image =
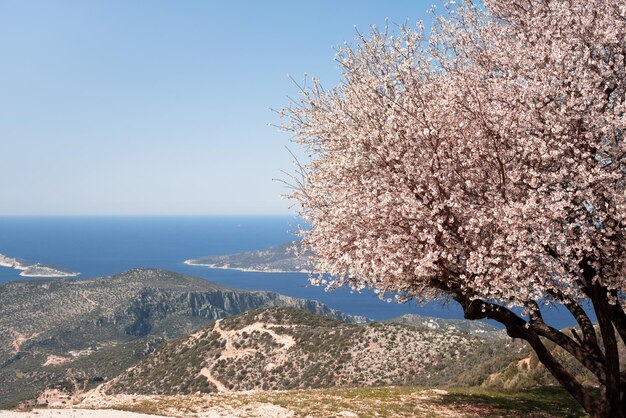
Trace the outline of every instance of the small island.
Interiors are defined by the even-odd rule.
[[[292,244],[285,244],[275,246],[262,250],[243,252],[229,255],[211,256],[207,256],[195,259],[186,260],[184,263],[192,266],[200,266],[219,269],[228,269],[252,272],[277,273],[308,273],[312,271],[313,265],[310,256],[306,253],[300,256],[296,256],[292,249]]]
[[[57,277],[74,277],[79,275],[81,273],[74,272],[61,268],[39,263],[29,263],[24,260],[7,256],[0,253],[0,267],[11,268],[22,271],[18,274],[23,277],[44,277],[48,278]]]

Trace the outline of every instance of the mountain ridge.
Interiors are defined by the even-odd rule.
[[[502,331],[489,325],[412,315],[407,315],[383,322],[371,322],[365,318],[351,316],[329,308],[319,302],[294,298],[268,291],[253,291],[234,289],[191,276],[159,269],[132,269],[116,275],[99,278],[64,278],[17,280],[0,285],[0,407],[11,407],[22,401],[35,398],[45,389],[58,389],[67,393],[88,391],[102,384],[115,393],[140,392],[152,388],[158,393],[226,392],[255,389],[285,389],[344,386],[479,384],[509,364],[515,364],[528,353],[517,350],[522,345],[507,338]],[[149,368],[165,375],[161,376],[132,375],[130,370],[138,371],[149,361],[156,361],[158,366]],[[171,363],[158,363],[164,358],[172,358]],[[169,382],[164,388],[153,382]]]
[[[500,357],[503,364],[516,360],[518,354],[512,347],[522,346],[494,328],[494,335],[488,338],[457,329],[439,329],[389,322],[374,322],[366,324],[349,324],[289,307],[272,307],[255,310],[220,320],[199,329],[191,335],[167,342],[147,357],[114,379],[105,389],[106,394],[180,395],[198,393],[225,393],[254,390],[283,390],[336,387],[395,385],[409,385],[432,386],[458,384],[487,358]]]
[[[159,269],[132,269],[120,274],[99,278],[55,278],[20,280],[0,284],[0,407],[12,406],[23,400],[31,398],[48,386],[68,386],[67,371],[68,367],[82,375],[89,384],[108,379],[126,369],[168,339],[184,335],[211,321],[264,306],[292,306],[351,322],[368,321],[362,317],[354,317],[330,308],[320,302],[294,298],[269,291],[253,291],[234,289],[194,277]]]

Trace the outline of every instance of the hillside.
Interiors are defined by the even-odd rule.
[[[502,336],[498,330],[493,330],[499,336],[481,337],[456,329],[443,330],[392,323],[349,324],[292,308],[269,308],[249,312],[218,321],[188,336],[164,344],[152,354],[104,386],[103,390],[110,394],[130,393],[167,395],[240,391],[256,389],[264,390],[393,385],[438,385],[467,384],[466,380],[476,380],[475,371],[480,369],[483,379],[512,361],[518,359],[522,345]]]
[[[185,335],[197,328],[214,320],[264,306],[291,306],[350,322],[363,321],[331,309],[318,302],[293,298],[267,291],[247,291],[223,287],[203,279],[155,269],[135,269],[115,276],[92,279],[44,279],[15,281],[0,285],[0,407],[10,407],[25,399],[33,398],[47,386],[70,388],[77,383],[82,387],[93,386],[123,371],[151,352],[166,339]]]
[[[252,292],[228,288],[202,279],[157,269],[135,269],[115,276],[92,279],[47,279],[10,282],[0,287],[0,408],[14,407],[20,401],[36,398],[44,389],[57,388],[65,392],[89,392],[92,400],[107,396],[134,394],[169,396],[179,396],[196,394],[228,394],[251,390],[288,390],[339,387],[425,386],[438,387],[461,386],[485,386],[499,390],[553,384],[552,380],[523,343],[509,339],[502,330],[480,322],[433,318],[417,315],[406,315],[384,322],[369,322],[334,311],[317,302],[295,299],[271,292]]]

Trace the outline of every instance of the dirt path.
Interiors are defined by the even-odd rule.
[[[225,330],[220,327],[221,320],[217,320],[213,330],[220,334],[220,338],[225,341],[225,345],[220,355],[214,362],[216,362],[222,359],[239,358],[256,353],[257,349],[247,348],[235,348],[233,344],[233,336],[245,333],[251,333],[255,331],[268,334],[274,339],[276,343],[282,346],[277,350],[282,352],[286,351],[296,344],[295,340],[289,335],[282,335],[277,333],[271,328],[280,325],[257,322],[240,329],[234,330]],[[229,393],[230,391],[225,385],[212,375],[209,367],[205,367],[199,372],[202,376],[206,377],[208,381],[214,385],[220,393]]]
[[[35,338],[41,334],[42,333],[33,333],[31,336],[27,337],[28,336],[18,335],[12,342],[12,346],[13,354],[20,352],[22,349],[23,344],[32,339]]]
[[[200,374],[206,378],[208,382],[214,385],[219,393],[230,393],[231,391],[220,381],[214,377],[213,377],[209,368],[202,368],[200,372]]]
[[[83,298],[89,303],[93,306],[99,306],[99,304],[88,296],[86,291],[82,290],[80,290],[79,293],[79,295]]]

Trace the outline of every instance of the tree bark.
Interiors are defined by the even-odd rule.
[[[626,346],[626,314],[620,304],[618,302],[610,306],[611,312],[611,318],[615,327],[619,334],[623,342]],[[617,297],[617,293],[612,296]]]
[[[605,380],[600,382],[600,386],[603,403],[603,416],[612,417],[624,417],[624,411],[622,403],[623,394],[621,381],[619,355],[614,326],[614,321],[620,316],[612,317],[612,310],[609,301],[609,293],[606,287],[600,285],[596,280],[598,272],[594,265],[589,257],[583,257],[579,264],[582,271],[582,284],[581,289],[591,300],[597,318],[604,349],[604,360]],[[618,323],[618,329],[622,325]]]
[[[606,290],[598,288],[597,284],[594,288],[592,302],[596,313],[604,347],[605,359],[606,380],[601,387],[603,394],[604,408],[607,417],[624,417],[624,412],[622,401],[621,379],[620,372],[619,355],[615,333],[608,301],[606,297]]]

